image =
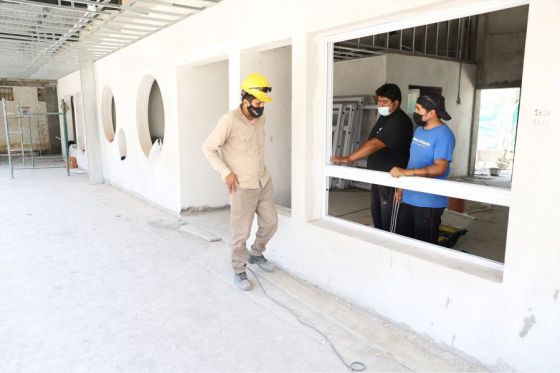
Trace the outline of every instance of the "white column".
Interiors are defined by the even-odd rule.
[[[83,108],[86,144],[88,163],[88,172],[90,184],[100,184],[104,182],[101,150],[99,136],[99,124],[97,112],[97,101],[95,81],[95,73],[93,60],[80,56],[80,75],[82,91]]]

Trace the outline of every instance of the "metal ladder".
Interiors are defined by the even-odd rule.
[[[363,111],[377,108],[372,103],[372,98],[367,96],[349,96],[347,97],[334,97],[333,102],[332,141],[332,155],[337,156],[347,155],[358,149],[362,141],[362,130],[364,119]],[[347,189],[350,185],[351,181],[339,178],[330,178],[330,189]]]

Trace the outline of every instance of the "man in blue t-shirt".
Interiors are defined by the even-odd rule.
[[[445,99],[439,94],[428,94],[419,97],[416,102],[416,108],[413,117],[415,122],[418,126],[414,134],[410,149],[410,158],[406,169],[395,167],[391,169],[390,173],[392,177],[411,176],[419,176],[443,179],[447,179],[450,172],[450,166],[455,145],[455,138],[451,130],[443,121],[452,119],[445,109]],[[400,188],[395,194],[395,199],[402,204],[399,210],[397,221],[396,233],[431,243],[437,244],[439,235],[439,227],[444,209],[448,206],[448,197],[409,190],[403,192]]]

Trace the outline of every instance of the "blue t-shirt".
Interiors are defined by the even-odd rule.
[[[455,143],[455,138],[451,130],[445,123],[440,126],[427,130],[419,126],[416,130],[410,148],[410,156],[407,169],[422,168],[432,165],[439,159],[447,159],[451,164]],[[409,190],[403,191],[403,202],[414,206],[436,208],[443,208],[448,206],[448,197]],[[444,174],[435,178],[442,179],[446,179],[450,171],[449,163]]]

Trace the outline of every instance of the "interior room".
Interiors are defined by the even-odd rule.
[[[397,84],[402,92],[401,108],[412,118],[417,97],[430,92],[435,92],[445,97],[446,110],[453,116],[447,123],[455,135],[456,143],[450,168],[449,180],[511,190],[511,180],[514,170],[515,145],[528,10],[527,6],[513,8],[394,31],[335,43],[333,54],[333,155],[349,155],[367,141],[378,117],[376,112],[375,89],[387,82]],[[446,227],[455,227],[457,239],[452,249],[500,262],[504,262],[508,214],[508,206],[451,198],[449,206],[442,217],[440,243],[447,236]],[[328,195],[328,215],[368,226],[373,224],[369,207],[371,185],[357,181],[332,178]],[[352,167],[366,169],[366,158],[353,162]],[[353,139],[343,137],[352,130],[360,133],[359,138]]]

